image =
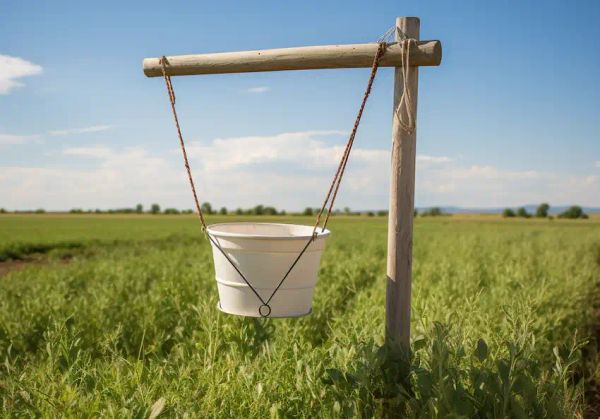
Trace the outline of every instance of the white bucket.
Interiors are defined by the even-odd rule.
[[[266,223],[224,223],[210,225],[207,229],[209,235],[215,240],[260,296],[266,302],[307,243],[312,234],[313,227],[301,225]],[[326,238],[330,235],[330,231],[317,229],[317,236],[304,253],[269,303],[270,311],[261,302],[220,250],[212,243],[214,263],[220,301],[219,308],[225,313],[261,318],[261,314],[270,317],[294,317],[306,315],[311,311],[313,293],[317,280],[321,255],[324,249]]]

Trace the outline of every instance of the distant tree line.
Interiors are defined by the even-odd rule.
[[[321,208],[306,207],[303,211],[288,213],[284,210],[278,210],[274,207],[260,204],[248,209],[238,208],[232,211],[222,206],[218,211],[208,202],[204,202],[201,206],[201,210],[206,214],[233,215],[265,215],[269,216],[288,215],[316,216]],[[182,210],[170,207],[162,209],[158,203],[153,203],[146,211],[141,203],[132,208],[100,209],[91,209],[73,208],[68,212],[74,214],[173,214],[193,214],[193,209],[186,209]],[[518,217],[523,218],[543,218],[554,219],[549,213],[550,207],[549,203],[541,203],[533,214],[529,213],[525,207],[520,207],[516,209],[506,208],[502,211],[502,216],[506,218]],[[335,209],[333,213],[339,215],[358,216],[362,215],[371,216],[388,216],[388,210],[368,211],[352,211],[348,206],[341,209]],[[590,218],[580,206],[574,205],[557,215],[558,218],[571,219],[585,219]],[[430,217],[441,216],[451,216],[439,207],[432,207],[420,212],[415,207],[414,216]],[[46,212],[43,208],[33,210],[12,211],[16,213],[29,213],[42,214]],[[9,212],[4,208],[0,208],[0,214]]]
[[[553,219],[553,216],[549,215],[550,205],[547,203],[541,203],[536,209],[535,213],[533,214],[528,213],[525,207],[519,207],[516,211],[510,208],[505,208],[502,213],[502,217],[509,218],[515,217],[528,218],[534,217],[537,218],[546,218]],[[587,219],[589,217],[580,206],[574,205],[564,211],[558,214],[558,218],[573,219]]]
[[[450,216],[451,214],[446,213],[439,207],[432,207],[419,213],[419,212],[416,208],[415,211],[415,216],[419,215],[422,216],[428,217],[429,216]]]

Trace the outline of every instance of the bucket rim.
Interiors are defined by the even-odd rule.
[[[247,239],[270,240],[306,240],[310,238],[310,234],[305,235],[283,236],[278,236],[259,234],[239,233],[231,232],[215,231],[214,228],[221,226],[246,225],[250,224],[257,225],[289,226],[307,227],[311,229],[315,226],[301,225],[303,224],[281,223],[255,222],[229,222],[227,223],[220,223],[212,224],[207,227],[207,232],[214,237],[243,238]],[[326,229],[323,231],[317,230],[317,239],[328,237],[331,233],[330,229]]]

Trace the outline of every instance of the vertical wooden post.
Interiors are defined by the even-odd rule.
[[[392,132],[391,172],[388,232],[387,280],[386,299],[386,343],[404,351],[410,351],[411,278],[415,178],[416,142],[416,129],[407,132],[401,125],[398,118],[398,112],[405,116],[409,110],[416,122],[418,85],[418,66],[413,66],[408,69],[407,86],[410,92],[410,101],[407,105],[410,109],[399,103],[404,90],[404,81],[402,68],[395,68],[393,125]],[[416,17],[398,17],[396,21],[396,41],[411,37],[419,41],[420,29],[420,20]]]

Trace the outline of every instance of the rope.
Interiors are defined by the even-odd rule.
[[[396,27],[397,26],[393,25],[379,38],[377,42],[380,43],[388,42],[392,40],[394,35],[396,31]]]
[[[343,176],[367,100],[371,92],[372,87],[381,59],[385,53],[386,49],[385,37],[390,36],[387,32],[378,44],[377,52],[374,58],[368,83],[356,119],[334,177],[322,206],[318,214],[311,236],[292,264],[271,294],[268,299],[264,300],[229,256],[215,239],[208,233],[205,219],[200,206],[188,159],[185,145],[176,110],[176,99],[171,79],[167,72],[168,59],[164,56],[160,60],[167,90],[183,156],[186,170],[203,231],[211,243],[219,250],[256,296],[262,304],[259,308],[260,317],[269,317],[271,313],[271,308],[269,304],[286,279],[317,236],[316,231],[320,224],[321,218],[327,208],[327,213],[320,232],[324,231],[331,215],[335,200],[337,196]],[[410,102],[405,75],[404,80],[404,91],[409,98],[404,99],[405,95],[403,92],[400,104],[407,100]],[[406,49],[406,65],[408,65],[408,49]],[[413,117],[409,115],[409,125]],[[404,58],[403,60],[403,76],[404,72]]]
[[[378,45],[378,49],[373,61],[371,72],[361,105],[358,112],[355,122],[336,172],[324,202],[318,214],[313,231],[313,236],[319,226],[322,213],[327,209],[327,213],[321,232],[324,231],[331,214],[332,210],[346,166],[362,116],[366,103],[371,92],[372,85],[374,81],[379,65],[379,61],[386,51],[386,44],[382,42]],[[329,201],[330,203],[328,209],[327,205]]]
[[[171,104],[171,107],[183,155],[185,166],[192,191],[196,208],[198,212],[203,231],[206,232],[207,226],[199,202],[188,159],[184,141],[181,130],[178,118],[175,103],[176,105],[176,99],[172,83],[171,78],[166,71],[167,60],[165,56],[163,56],[160,61],[162,66],[162,71],[165,81]]]
[[[412,100],[408,83],[410,68],[410,46],[412,42],[416,44],[416,40],[412,38],[405,38],[400,41],[402,56],[401,54],[402,65],[401,67],[403,83],[403,90],[395,114],[402,129],[403,129],[410,134],[414,133],[416,126],[414,115],[413,115],[411,106]],[[407,120],[404,119],[402,112],[403,107],[405,111]]]
[[[165,81],[169,97],[173,116],[177,130],[186,170],[192,191],[195,204],[199,217],[202,226],[202,230],[207,237],[211,242],[223,255],[242,278],[263,305],[267,305],[260,295],[222,248],[218,242],[208,233],[205,219],[201,209],[188,159],[185,145],[178,118],[176,108],[176,99],[173,88],[171,78],[167,73],[166,65],[169,63],[164,55],[160,61],[161,63],[163,76]]]

